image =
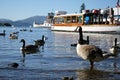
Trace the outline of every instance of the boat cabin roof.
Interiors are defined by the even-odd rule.
[[[53,16],[56,17],[61,17],[72,16],[82,16],[84,14],[80,13],[73,13],[75,14],[71,14],[59,15]]]

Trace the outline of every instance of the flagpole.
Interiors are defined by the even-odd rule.
[[[117,15],[119,15],[119,9],[120,5],[119,4],[119,0],[118,0],[116,4],[117,10]]]

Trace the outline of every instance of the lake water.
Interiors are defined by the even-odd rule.
[[[84,60],[77,56],[75,47],[71,47],[70,44],[75,43],[77,42],[78,38],[78,33],[68,32],[54,32],[48,29],[40,28],[32,28],[33,32],[30,32],[29,29],[31,28],[25,28],[29,31],[20,31],[23,27],[21,28],[10,28],[6,27],[4,28],[0,28],[0,32],[3,32],[1,31],[6,30],[6,36],[0,36],[0,80],[62,80],[62,78],[66,76],[69,77],[73,77],[74,79],[75,80],[120,80],[120,57],[113,58],[107,59],[103,61],[95,63],[94,65],[95,65],[94,69],[91,70],[90,67],[89,62]],[[89,36],[90,40],[90,44],[91,44],[95,45],[99,47],[103,50],[109,52],[109,48],[111,47],[113,43],[115,38],[117,38],[119,42],[120,40],[120,36],[119,34],[115,35],[109,34],[102,34],[84,33],[84,37],[86,40],[86,36]],[[19,48],[23,45],[20,42],[21,39],[25,39],[26,40],[26,44],[34,44],[34,40],[41,39],[42,35],[44,35],[49,38],[47,39],[45,44],[44,49],[40,48],[40,51],[36,53],[26,55],[25,60],[25,62],[20,61],[23,59],[22,54]],[[19,31],[18,39],[13,39],[15,40],[9,39],[10,32],[15,32],[15,31]],[[15,62],[19,64],[19,67],[17,68],[13,68],[7,65]]]

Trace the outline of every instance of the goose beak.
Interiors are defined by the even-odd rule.
[[[44,37],[44,40],[47,40],[48,38],[49,37]]]
[[[34,42],[37,42],[35,39]]]
[[[23,41],[18,42],[21,43]]]
[[[45,37],[45,40],[49,39],[47,38],[49,37]]]

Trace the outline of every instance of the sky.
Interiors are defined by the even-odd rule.
[[[110,7],[115,7],[117,2],[117,0],[0,0],[0,19],[9,19],[15,21],[15,20],[19,20],[27,18],[34,16],[47,16],[47,13],[51,12],[60,11],[67,11],[67,13],[73,13],[77,12],[78,13],[80,9],[80,6],[84,3],[86,5],[86,9],[104,9],[109,6]]]

